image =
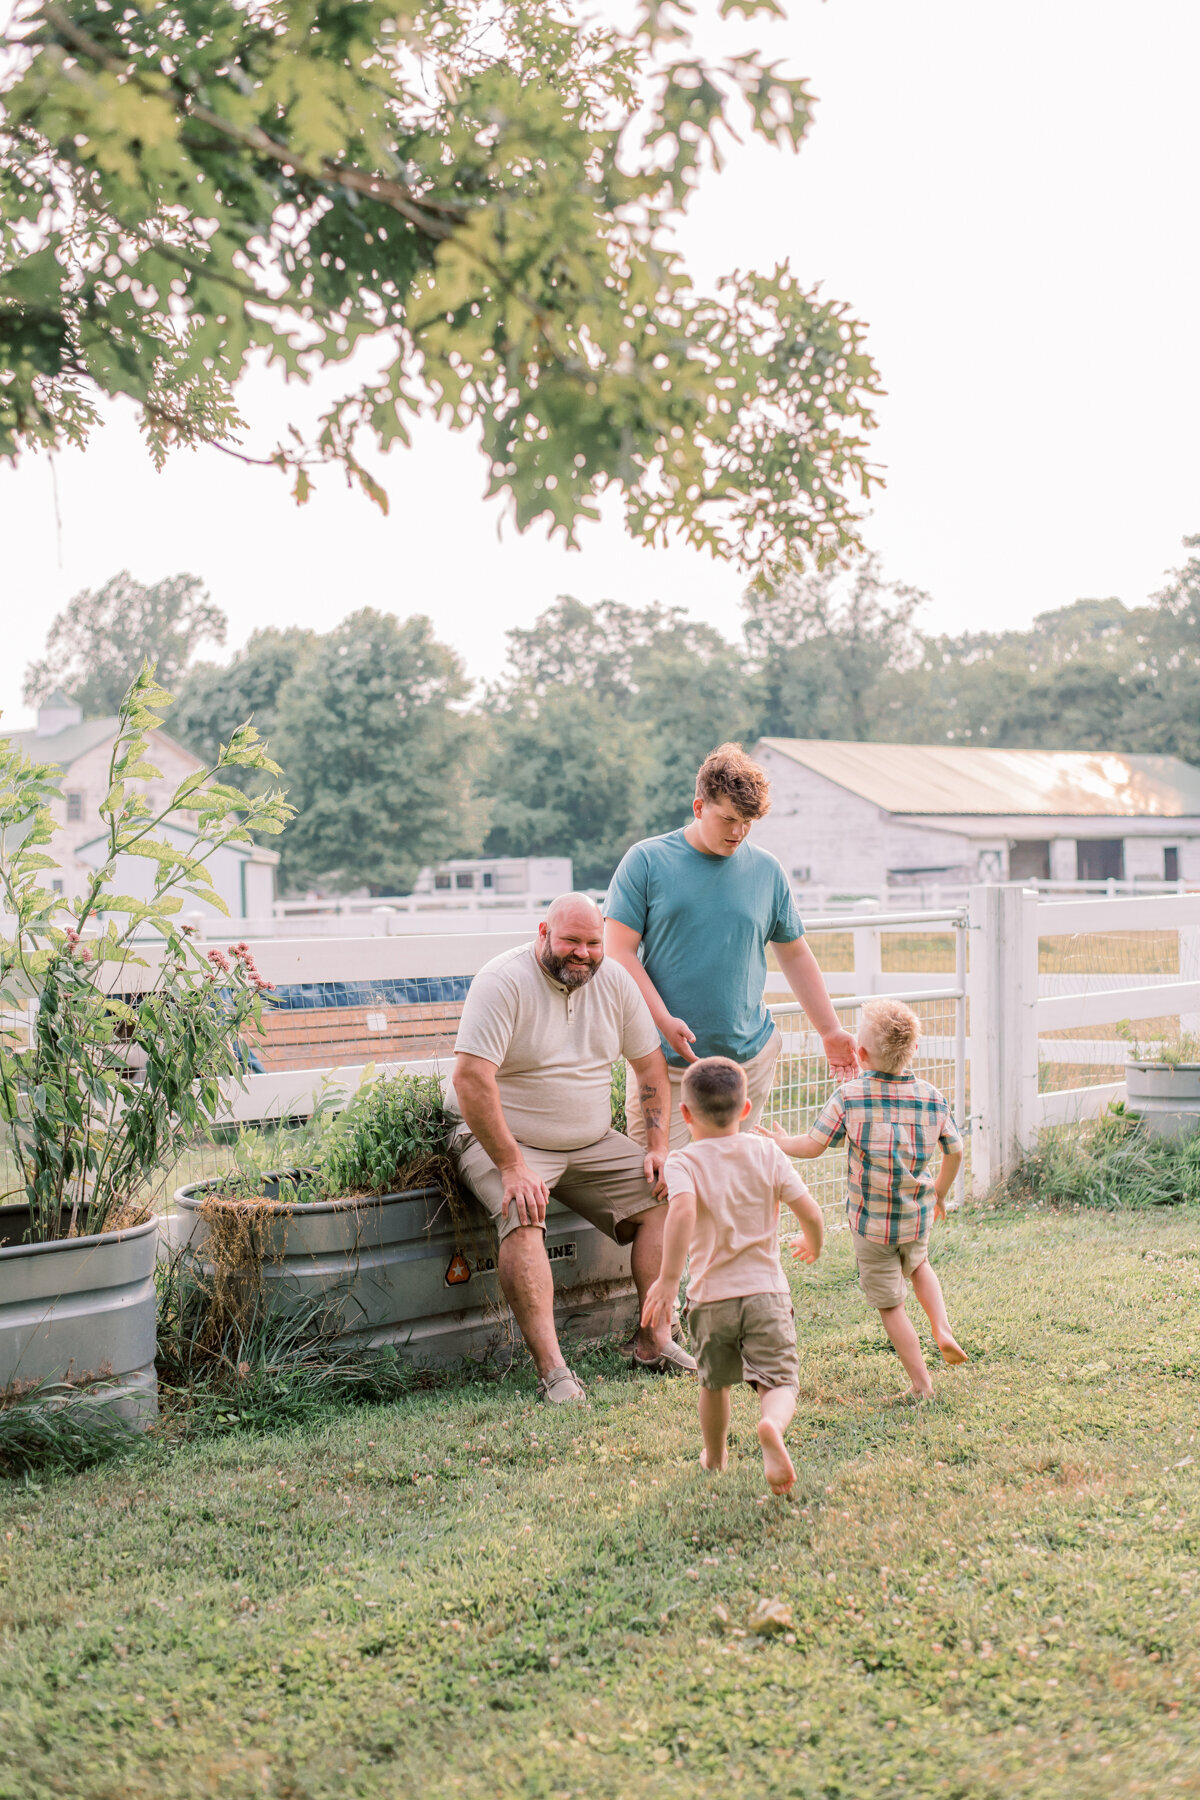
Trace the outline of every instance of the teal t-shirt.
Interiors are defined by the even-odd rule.
[[[792,942],[804,933],[785,872],[775,857],[746,840],[727,858],[695,850],[682,829],[634,844],[619,864],[607,894],[604,914],[641,934],[640,959],[667,1007],[694,1031],[696,1056],[724,1055],[744,1064],[765,1047],[774,1027],[764,1001],[767,942]],[[663,1045],[669,1062],[681,1067],[685,1060]]]

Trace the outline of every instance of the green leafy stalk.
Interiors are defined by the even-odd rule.
[[[161,778],[148,755],[149,739],[171,701],[147,663],[124,696],[103,800],[104,856],[77,899],[68,900],[43,885],[43,875],[57,863],[44,849],[55,829],[50,807],[58,773],[0,743],[0,888],[7,917],[0,941],[0,1116],[29,1211],[27,1241],[97,1233],[135,1215],[154,1172],[173,1160],[199,1123],[217,1116],[223,1080],[242,1078],[241,1037],[261,1021],[265,987],[247,945],[203,953],[176,919],[186,893],[225,911],[206,865],[223,845],[246,843],[254,832],[280,832],[292,811],[277,788],[253,800],[219,778],[234,767],[279,774],[252,726],[240,727],[209,768],[188,776],[157,811],[148,803],[142,784]],[[154,864],[149,899],[122,894],[116,886],[123,858],[147,858]]]

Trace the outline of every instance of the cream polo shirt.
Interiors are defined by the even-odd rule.
[[[737,1131],[734,1135],[701,1139],[668,1155],[664,1170],[669,1200],[688,1191],[696,1196],[696,1218],[689,1255],[688,1304],[692,1306],[718,1300],[790,1291],[780,1260],[779,1223],[781,1201],[804,1195],[806,1186],[772,1138]]]
[[[622,1056],[635,1061],[659,1048],[659,1035],[643,997],[626,970],[607,958],[585,985],[570,991],[545,973],[532,943],[506,952],[487,963],[473,979],[464,1004],[455,1043],[456,1052],[477,1056],[495,1064],[502,1108],[510,1130],[519,1142],[547,1150],[577,1150],[599,1141],[611,1127],[611,1067]],[[445,1094],[449,1110],[462,1118],[452,1083]]]

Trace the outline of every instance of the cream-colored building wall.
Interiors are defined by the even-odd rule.
[[[105,828],[99,811],[107,793],[112,741],[107,740],[75,759],[61,774],[59,797],[51,802],[51,812],[59,829],[47,849],[59,862],[64,893],[75,898],[82,892],[88,870],[74,853],[79,847],[95,840]],[[155,733],[150,740],[147,760],[161,771],[160,779],[133,783],[157,810],[166,805],[183,779],[204,766],[201,760],[170,739]],[[69,795],[80,795],[81,818],[69,819]]]
[[[880,809],[762,744],[756,753],[772,784],[771,811],[753,826],[752,841],[777,856],[794,885],[830,885],[869,892],[884,886],[886,871],[883,816]]]

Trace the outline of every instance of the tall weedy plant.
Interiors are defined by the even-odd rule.
[[[104,857],[78,898],[68,899],[44,886],[44,873],[58,865],[45,849],[57,829],[50,811],[58,770],[36,763],[0,740],[0,924],[0,1006],[8,1020],[0,1029],[0,1126],[6,1133],[20,1183],[2,1197],[27,1201],[29,1243],[98,1232],[138,1215],[146,1184],[218,1110],[221,1079],[242,1076],[239,1036],[260,1019],[265,987],[246,944],[203,951],[177,918],[188,894],[228,913],[206,865],[221,846],[249,842],[253,832],[279,833],[293,811],[277,789],[255,800],[219,778],[233,766],[281,773],[251,724],[239,728],[211,766],[188,776],[157,813],[137,784],[162,775],[148,759],[149,739],[173,701],[146,663],[121,706],[103,806]],[[123,858],[147,858],[153,870],[148,899],[117,892]],[[132,980],[133,968],[153,972]]]

